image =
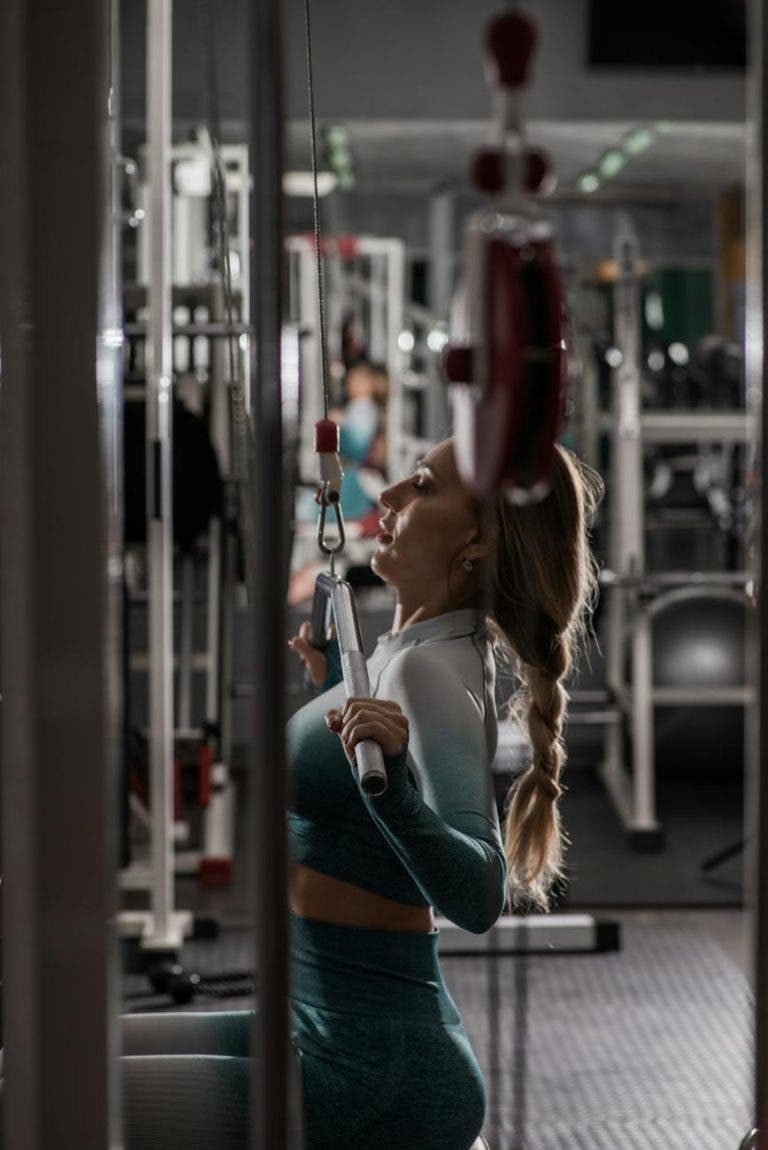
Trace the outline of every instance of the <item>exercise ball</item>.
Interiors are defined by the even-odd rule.
[[[672,601],[655,614],[653,622],[653,672],[655,687],[686,688],[740,687],[744,685],[746,674],[745,650],[747,603],[713,592]],[[669,707],[657,705],[655,709],[655,759],[658,772],[677,775],[724,777],[739,774],[743,768],[744,744],[744,707],[736,705],[692,706]]]

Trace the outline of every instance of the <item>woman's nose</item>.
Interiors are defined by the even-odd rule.
[[[391,486],[384,489],[379,495],[379,502],[381,506],[388,510],[393,509],[393,494],[396,490],[396,486]]]
[[[379,496],[379,503],[387,510],[397,511],[402,502],[402,491],[404,487],[404,483],[400,483],[389,487],[383,490]]]

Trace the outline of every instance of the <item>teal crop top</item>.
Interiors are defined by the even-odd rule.
[[[373,696],[398,702],[410,725],[409,746],[401,756],[386,759],[389,786],[383,795],[373,799],[362,792],[337,735],[329,731],[323,718],[329,709],[344,707],[344,684],[338,681],[294,715],[287,728],[292,791],[288,822],[290,860],[406,904],[431,907],[458,925],[477,934],[489,930],[504,908],[506,869],[490,769],[496,746],[495,669],[489,642],[483,633],[480,612],[460,609],[382,637],[367,664]],[[329,680],[341,676],[331,656]]]

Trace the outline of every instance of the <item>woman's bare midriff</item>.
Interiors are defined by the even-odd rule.
[[[435,929],[432,908],[408,905],[365,890],[355,885],[335,878],[299,864],[289,865],[289,907],[296,915],[339,924],[373,928],[431,933]]]

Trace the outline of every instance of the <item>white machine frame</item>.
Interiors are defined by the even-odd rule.
[[[574,691],[570,723],[595,723],[605,728],[601,777],[633,846],[641,850],[662,849],[664,838],[657,811],[654,745],[654,706],[746,706],[754,695],[746,685],[735,688],[659,687],[653,685],[652,623],[655,615],[671,602],[713,594],[746,602],[747,573],[736,572],[668,572],[648,577],[645,572],[645,523],[643,453],[646,444],[748,443],[754,434],[753,420],[743,411],[695,411],[643,412],[641,402],[642,359],[640,341],[641,302],[637,240],[629,230],[617,238],[616,253],[618,272],[615,300],[615,343],[622,353],[622,363],[614,370],[611,421],[611,513],[609,541],[610,579],[606,581],[607,609],[606,661],[608,693]],[[624,731],[632,733],[632,763],[625,763]],[[630,645],[630,676],[625,671],[628,640]]]
[[[224,666],[231,668],[232,587],[227,590],[222,618],[217,608],[222,591],[221,560],[224,524],[218,517],[211,521],[207,543],[207,588],[206,651],[196,654],[192,648],[194,571],[186,559],[182,571],[182,621],[178,726],[173,725],[173,539],[171,517],[171,422],[169,416],[174,340],[196,334],[200,340],[213,339],[210,360],[211,435],[226,484],[233,471],[227,349],[223,292],[199,258],[208,245],[207,189],[192,196],[170,185],[174,165],[188,161],[210,170],[211,148],[203,132],[196,141],[170,146],[170,32],[159,23],[166,9],[157,4],[148,23],[149,81],[151,94],[147,156],[148,181],[144,189],[145,221],[139,233],[138,270],[140,281],[147,284],[147,404],[148,468],[152,466],[154,440],[162,427],[161,480],[166,512],[161,525],[150,517],[148,524],[147,565],[150,630],[146,666],[150,677],[149,768],[151,795],[149,861],[137,860],[120,874],[121,890],[147,890],[151,902],[147,911],[122,911],[117,919],[121,935],[139,938],[143,951],[178,951],[195,926],[191,913],[175,911],[173,885],[176,873],[226,872],[233,860],[236,794],[231,772],[232,683],[218,681],[224,645]],[[204,815],[201,851],[176,851],[176,843],[185,841],[185,827],[176,824],[173,817],[174,736],[190,734],[192,671],[202,669],[206,676],[206,720],[218,719],[222,752],[212,768],[211,796]],[[250,193],[249,151],[246,145],[221,146],[227,195],[236,197],[235,224],[228,237],[235,271],[233,280],[241,301],[239,351],[247,407],[250,411],[250,367],[248,323],[250,311],[249,197]],[[198,323],[172,307],[172,287],[190,287],[210,285],[213,303],[208,323]]]

